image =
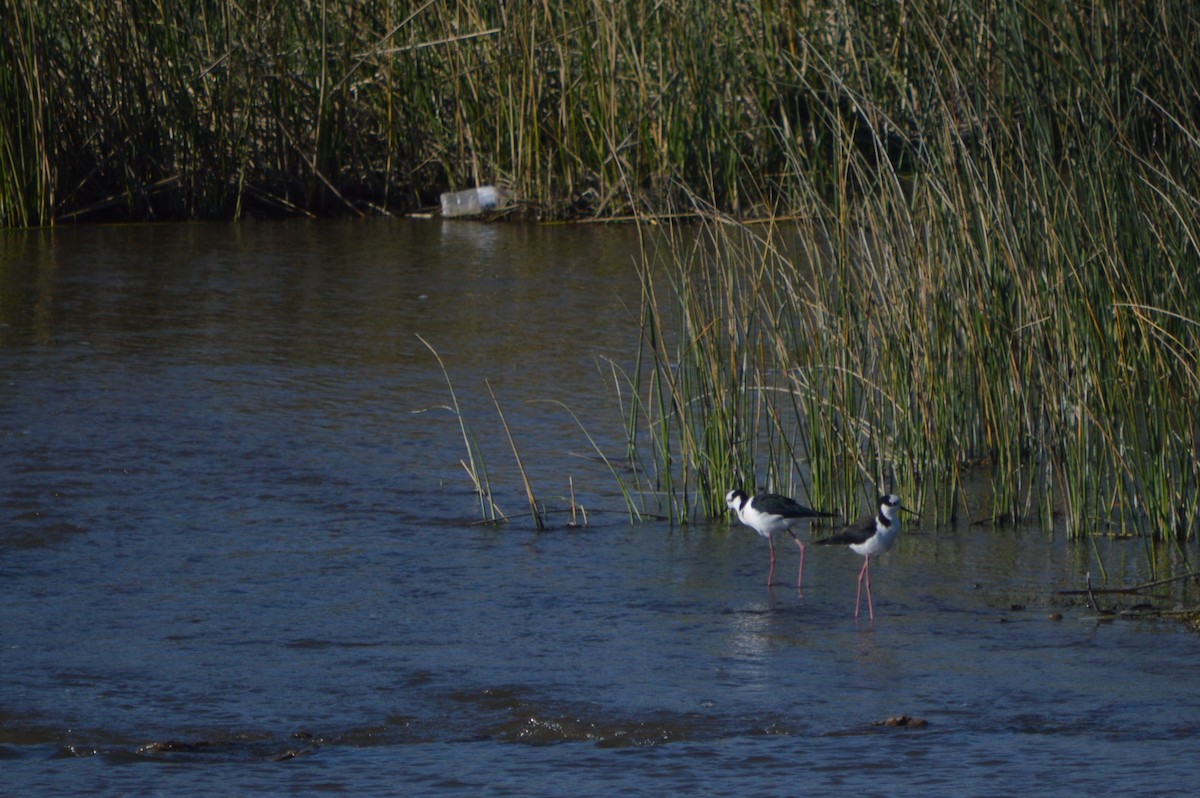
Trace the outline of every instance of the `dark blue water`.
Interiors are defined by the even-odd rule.
[[[766,545],[755,533],[727,522],[630,525],[617,486],[561,402],[573,409],[604,449],[620,452],[620,419],[611,363],[630,368],[637,336],[637,235],[633,230],[399,222],[93,228],[4,235],[0,251],[0,793],[18,795],[447,794],[528,795],[635,794],[772,795],[843,791],[867,795],[1192,794],[1200,707],[1194,680],[1200,638],[1168,620],[1106,620],[1059,591],[1098,573],[1097,552],[1040,529],[906,529],[895,549],[872,566],[876,621],[852,618],[859,558],[844,550],[809,550],[803,596],[789,586],[796,552],[781,544],[777,586],[765,588]],[[479,503],[460,461],[467,455],[444,375],[418,333],[441,354],[510,524],[481,526]],[[552,515],[549,531],[536,533],[488,385],[498,399],[540,500],[565,512],[573,492],[588,516]],[[1142,543],[1104,540],[1098,548],[1114,584],[1146,577]],[[875,725],[899,714],[927,721],[920,729]],[[1167,607],[1179,599],[1169,588],[1155,602]]]

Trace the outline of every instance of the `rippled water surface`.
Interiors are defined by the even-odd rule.
[[[844,550],[809,550],[803,595],[789,585],[796,552],[781,545],[777,586],[765,588],[766,542],[722,520],[679,528],[652,521],[630,527],[619,492],[564,403],[610,453],[620,452],[620,402],[613,370],[633,367],[639,304],[636,231],[626,228],[492,226],[421,221],[92,228],[5,234],[0,240],[0,792],[17,795],[210,794],[821,794],[1192,794],[1197,778],[1200,639],[1166,621],[1104,621],[1057,590],[1080,586],[1100,555],[1118,585],[1146,577],[1142,543],[1068,544],[1050,530],[912,527],[873,569],[875,623],[851,617],[859,558]],[[511,524],[486,527],[461,461],[466,453],[444,374],[418,334],[440,353]],[[495,405],[499,404],[541,501],[565,510],[573,490],[588,519],[552,514],[550,530],[535,533]],[[902,714],[926,721],[920,728],[876,725]]]

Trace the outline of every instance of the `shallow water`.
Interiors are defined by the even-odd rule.
[[[1091,548],[1038,528],[932,530],[909,526],[892,552],[872,566],[876,621],[852,618],[858,557],[844,550],[809,549],[803,595],[789,586],[796,552],[782,545],[776,586],[765,588],[766,543],[747,529],[719,521],[676,528],[652,521],[630,527],[614,483],[559,400],[575,411],[602,445],[619,449],[620,420],[609,359],[628,369],[637,340],[636,232],[626,228],[492,226],[421,221],[92,228],[7,234],[0,239],[0,625],[0,760],[5,794],[516,794],[795,794],[836,789],[865,794],[1192,794],[1200,704],[1193,680],[1200,639],[1168,621],[1100,621],[1084,605],[1055,595],[1098,569]],[[442,372],[418,333],[441,353],[512,524],[486,527],[460,461],[465,452]],[[503,409],[540,499],[563,509],[573,488],[589,523],[533,532],[488,385]],[[1145,577],[1142,543],[1104,540],[1099,550],[1116,584]],[[921,729],[874,725],[899,714],[928,721]]]

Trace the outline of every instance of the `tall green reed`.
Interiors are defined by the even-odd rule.
[[[482,450],[459,403],[458,396],[442,358],[433,346],[418,334],[418,339],[433,355],[447,383],[451,404],[443,407],[455,416],[463,442],[466,459],[460,461],[478,497],[481,519],[495,523],[508,518],[497,505]],[[542,518],[523,469],[520,469],[527,488],[527,493],[538,529],[542,529]],[[512,447],[520,468],[515,442]],[[507,433],[507,422],[503,423]]]
[[[843,44],[854,30],[853,15],[804,4],[721,5],[692,0],[664,4],[639,0],[506,3],[498,0],[340,4],[321,1],[261,5],[220,0],[102,4],[89,0],[0,2],[0,114],[4,114],[2,224],[32,224],[74,219],[236,217],[246,213],[401,212],[435,203],[438,191],[483,182],[505,183],[533,214],[546,217],[690,213],[695,194],[734,214],[764,214],[790,207],[788,163],[822,169],[820,148],[832,137],[817,122],[817,107],[842,97]],[[779,133],[805,144],[793,150]]]
[[[706,486],[692,509],[719,510],[720,488],[753,480],[771,488],[808,480],[812,497],[848,508],[867,490],[897,488],[935,519],[1060,518],[1071,534],[1129,530],[1153,538],[1186,538],[1195,535],[1197,481],[1197,292],[1200,288],[1197,120],[1180,89],[1142,72],[1161,69],[1195,90],[1194,59],[1161,44],[1195,19],[1143,16],[1139,10],[981,4],[944,16],[896,6],[873,21],[835,13],[824,43],[814,34],[808,67],[793,64],[799,96],[818,97],[838,85],[838,102],[808,105],[810,138],[787,133],[787,169],[750,187],[765,195],[784,185],[784,198],[809,210],[792,227],[743,227],[710,213],[701,227],[702,251],[677,246],[667,267],[680,329],[673,344],[659,344],[648,392],[668,397],[656,440],[678,439],[675,481]],[[976,469],[987,473],[992,491],[981,507],[963,486]],[[732,445],[750,450],[734,462],[718,455]],[[719,438],[710,455],[693,444],[709,437]],[[806,256],[781,256],[790,247]]]

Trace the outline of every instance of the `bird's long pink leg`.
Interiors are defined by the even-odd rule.
[[[805,545],[797,539],[797,542],[800,548],[800,560],[797,585],[798,589],[802,588],[803,575],[805,555]]]
[[[867,557],[861,570],[858,579],[858,589],[856,595],[856,600],[855,619],[859,617],[860,611],[861,595],[864,576],[866,575],[869,564],[869,557]],[[868,579],[868,586],[869,608],[870,606],[869,576]]]
[[[801,555],[800,560],[797,585],[798,589],[802,588],[803,571],[805,554],[805,546],[802,542],[791,529],[787,529],[788,533],[799,546]]]
[[[873,622],[873,604],[871,590],[869,568],[869,557],[867,557],[864,566],[864,571],[866,579],[866,585],[868,598],[869,612],[869,617]]]
[[[767,585],[769,588],[772,582],[776,559],[773,543],[773,538],[768,535],[768,539],[770,547],[770,567],[767,581]]]

